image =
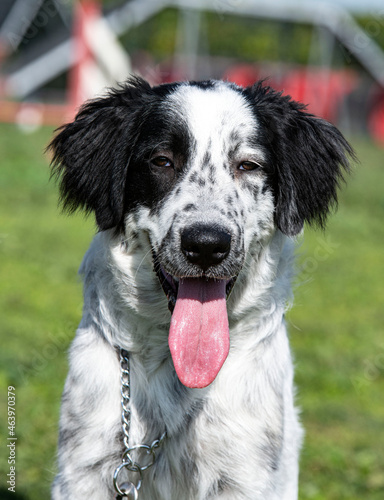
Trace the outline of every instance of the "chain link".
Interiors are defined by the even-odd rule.
[[[122,463],[114,470],[113,481],[114,487],[117,494],[116,499],[121,500],[125,498],[129,500],[136,500],[138,497],[138,492],[141,486],[143,477],[143,472],[154,465],[156,459],[156,455],[155,451],[161,446],[167,436],[166,431],[162,434],[160,438],[153,441],[151,445],[140,444],[129,447],[129,435],[131,419],[130,400],[130,369],[129,354],[125,349],[120,349],[120,364],[121,402],[122,412],[121,416],[123,435],[123,439],[125,450],[122,456]],[[119,477],[120,473],[123,469],[138,474],[137,484],[130,482],[119,483]],[[147,464],[141,465],[132,458],[132,451],[144,451],[150,456],[150,460]]]

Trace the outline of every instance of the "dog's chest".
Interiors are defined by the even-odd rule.
[[[158,451],[155,466],[147,471],[141,493],[143,499],[192,500],[210,498],[226,494],[230,497],[249,498],[249,485],[257,491],[266,490],[265,478],[277,470],[283,444],[283,402],[281,396],[274,391],[263,372],[265,363],[254,363],[243,369],[237,355],[230,358],[212,387],[205,390],[187,390],[173,377],[172,370],[162,370],[150,380],[146,390],[133,380],[133,406],[131,435],[132,443],[150,441],[160,436],[166,428],[168,436]],[[140,369],[136,366],[134,373]]]

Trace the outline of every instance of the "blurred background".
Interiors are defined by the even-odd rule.
[[[299,249],[294,308],[286,315],[296,364],[297,400],[306,434],[301,460],[300,499],[333,500],[384,499],[384,363],[383,308],[384,176],[384,5],[382,0],[334,0],[330,3],[316,0],[108,0],[0,0],[0,345],[0,499],[42,500],[49,497],[49,487],[55,473],[55,458],[60,397],[67,369],[67,350],[81,316],[82,294],[76,271],[95,231],[94,221],[78,215],[67,219],[57,207],[57,188],[49,179],[49,158],[43,152],[57,126],[72,119],[81,103],[136,72],[153,84],[186,79],[223,78],[244,86],[266,77],[269,84],[307,105],[310,111],[336,124],[353,144],[360,160],[341,195],[339,210],[331,220],[325,233],[308,230]],[[16,438],[16,492],[9,491],[10,449],[6,446],[12,431]],[[7,419],[7,392],[10,385],[16,392],[16,427],[10,430]]]

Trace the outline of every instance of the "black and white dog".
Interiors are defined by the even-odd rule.
[[[130,362],[130,405],[129,446],[156,443],[156,462],[144,472],[138,469],[155,454],[153,449],[137,448],[138,458],[128,460],[134,472],[121,471],[122,480],[138,485],[141,500],[292,500],[297,498],[298,457],[302,433],[294,405],[293,372],[283,313],[291,293],[294,236],[301,232],[305,222],[323,226],[330,208],[337,203],[336,191],[354,153],[336,127],[306,112],[304,107],[261,83],[245,89],[227,82],[213,81],[167,84],[155,87],[138,78],[132,78],[118,89],[83,105],[74,122],[64,126],[52,142],[53,171],[60,179],[63,206],[71,211],[80,208],[95,214],[99,231],[81,265],[85,291],[83,317],[70,351],[70,368],[63,395],[59,442],[59,472],[53,485],[54,500],[113,499],[115,494],[112,478],[124,451],[121,411],[120,349],[127,351]],[[133,489],[128,498],[138,498]],[[166,438],[156,442],[166,430]]]

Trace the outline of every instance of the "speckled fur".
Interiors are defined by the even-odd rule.
[[[128,147],[94,127],[112,112],[112,101],[122,97],[117,92],[86,107],[74,123],[67,126],[52,143],[56,166],[63,179],[62,192],[65,202],[95,212],[100,230],[85,257],[80,270],[84,280],[84,308],[82,320],[70,350],[70,366],[62,401],[59,443],[59,470],[51,494],[54,500],[113,499],[112,475],[123,453],[120,400],[120,369],[116,348],[121,347],[130,352],[132,413],[130,444],[151,443],[167,430],[167,438],[158,452],[155,465],[145,472],[139,500],[297,500],[298,457],[302,434],[294,404],[293,371],[283,314],[291,297],[291,279],[294,242],[292,238],[310,218],[302,208],[294,223],[287,213],[302,203],[285,194],[288,205],[281,223],[278,216],[282,203],[279,193],[293,188],[278,185],[278,163],[273,159],[276,149],[271,143],[285,140],[276,125],[265,109],[269,108],[259,95],[261,87],[246,90],[221,82],[174,85],[156,93],[144,82],[135,79],[124,90],[136,105],[126,110],[140,131],[151,123],[150,105],[166,118],[163,126],[176,120],[183,132],[181,152],[170,151],[170,145],[148,132],[144,138],[132,130],[128,164],[127,184],[134,181],[135,172],[145,175],[143,168],[132,167],[139,149],[147,149],[162,155],[174,155],[174,171],[148,173],[148,179],[157,185],[151,201],[138,194],[135,203],[126,200],[112,210],[103,200],[105,190],[95,177],[88,179],[98,167],[93,164],[102,161],[105,169],[117,168],[119,157],[111,167],[106,159],[87,156],[78,168],[85,168],[82,177],[71,171],[74,154],[82,138],[87,142],[82,147],[90,149],[87,137],[101,142],[108,155],[117,156],[117,148]],[[167,307],[167,300],[153,269],[152,251],[157,255],[163,268],[173,276],[198,276],[201,271],[186,261],[180,249],[180,232],[186,225],[194,223],[224,227],[232,236],[231,250],[227,258],[208,272],[209,277],[238,277],[227,303],[231,342],[230,353],[215,381],[205,389],[188,389],[179,382],[169,353],[168,334],[171,315]],[[249,172],[240,171],[237,165],[246,160],[258,161],[263,167]],[[313,120],[312,128],[317,122],[299,107],[288,111],[298,119]],[[280,104],[283,114],[288,101],[275,92],[274,110]],[[343,163],[342,148],[348,148],[338,135],[340,158],[332,163]],[[120,186],[112,180],[113,200]],[[105,106],[104,114],[95,118],[98,107]],[[100,202],[92,195],[98,189]],[[118,128],[115,136],[122,137],[123,133]],[[165,185],[159,197],[158,185]]]

